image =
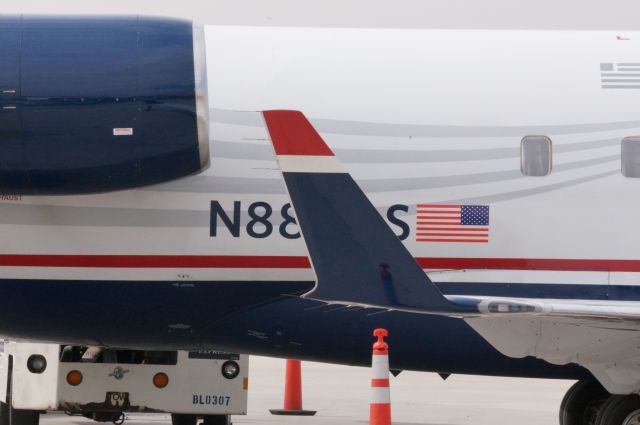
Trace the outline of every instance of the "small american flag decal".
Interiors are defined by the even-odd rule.
[[[417,204],[416,242],[432,242],[489,243],[489,206],[483,205],[451,205],[429,204]]]
[[[601,88],[605,89],[640,89],[640,63],[600,63]]]

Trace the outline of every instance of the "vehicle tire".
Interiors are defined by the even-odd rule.
[[[602,406],[596,418],[596,425],[636,425],[640,424],[640,396],[634,394],[632,395],[614,395],[608,398]]]
[[[567,392],[562,401],[559,412],[559,421],[560,425],[595,425],[596,418],[599,411],[604,402],[611,396],[601,384],[594,380],[580,380],[573,385]]]
[[[172,425],[197,425],[198,419],[199,418],[195,415],[185,414],[171,414],[171,419]]]
[[[12,409],[7,403],[0,402],[0,425],[38,425],[40,413],[37,411]]]
[[[124,414],[121,412],[85,412],[81,415],[96,422],[110,422],[114,423],[114,424],[118,422],[122,419],[121,423],[124,422]]]
[[[231,425],[230,416],[228,415],[205,415],[203,418],[203,425]]]
[[[26,410],[10,409],[10,425],[39,425],[39,420],[40,414],[38,411]]]
[[[9,408],[7,404],[3,402],[0,402],[0,425],[10,425],[9,422]]]

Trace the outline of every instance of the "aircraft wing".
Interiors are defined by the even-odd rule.
[[[335,304],[354,305],[429,314],[436,314],[462,318],[499,351],[511,357],[535,356],[557,364],[576,363],[588,368],[611,393],[627,393],[640,390],[637,359],[640,354],[640,302],[598,302],[470,296],[444,296],[393,232],[350,175],[344,170],[331,150],[301,112],[285,110],[263,111],[279,166],[297,218],[316,278],[316,286],[303,297]]]

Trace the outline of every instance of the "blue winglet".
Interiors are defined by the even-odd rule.
[[[284,179],[316,276],[316,286],[305,297],[331,303],[377,307],[416,312],[453,312],[467,309],[446,299],[431,281],[399,239],[393,232],[349,174],[344,172],[332,152],[302,113],[295,111],[264,111],[264,116]]]

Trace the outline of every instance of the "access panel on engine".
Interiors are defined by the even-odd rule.
[[[19,82],[20,60],[20,16],[0,16],[0,58],[2,58],[0,68],[0,141],[2,145],[2,155],[0,155],[0,193],[2,193],[1,187],[23,186],[27,184],[28,178],[25,166],[21,127],[20,110],[22,106],[20,102],[20,86]]]
[[[139,141],[134,127],[138,111],[137,96],[137,18],[104,19],[87,17],[82,20],[71,18],[24,17],[23,22],[22,49],[22,93],[25,103],[22,114],[27,165],[33,185],[43,188],[63,186],[71,192],[90,182],[98,191],[109,187],[113,181],[125,178],[135,180],[139,174]],[[114,129],[132,129],[127,132],[120,130],[122,135],[114,135]]]

